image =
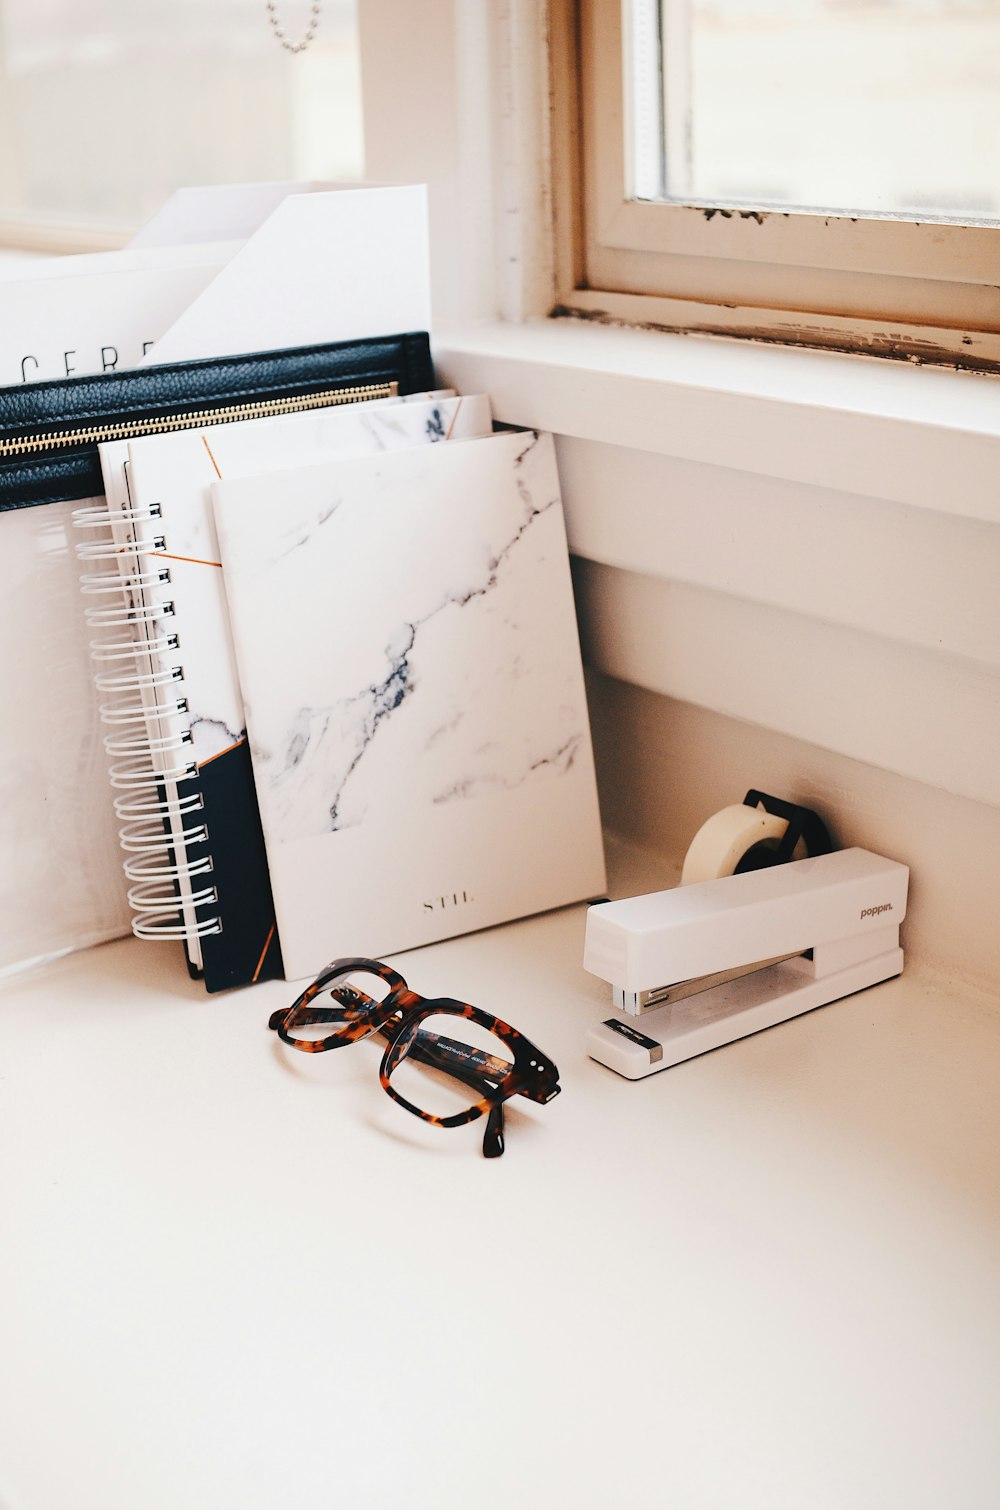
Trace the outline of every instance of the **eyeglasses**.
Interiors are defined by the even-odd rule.
[[[410,990],[403,978],[388,965],[371,959],[346,958],[333,961],[290,1007],[273,1013],[268,1023],[283,1042],[306,1053],[324,1052],[376,1034],[387,1043],[378,1075],[383,1089],[409,1112],[429,1123],[451,1129],[487,1115],[482,1154],[497,1158],[504,1152],[503,1103],[515,1094],[544,1105],[560,1092],[557,1067],[511,1025],[466,1003],[447,998],[425,998]]]

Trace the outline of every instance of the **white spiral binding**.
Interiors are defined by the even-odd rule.
[[[103,638],[89,642],[90,657],[96,663],[110,663],[122,660],[133,660],[136,653],[136,642],[130,637],[122,639]],[[143,649],[150,658],[178,648],[178,638],[176,634],[168,633],[153,637],[147,637]]]
[[[138,755],[110,766],[110,783],[116,790],[135,791],[158,790],[164,781],[178,782],[196,778],[197,769],[193,762],[179,762],[175,760],[173,764],[155,764],[146,756]]]
[[[169,603],[133,604],[127,602],[108,609],[99,609],[87,608],[86,615],[88,625],[95,628],[135,625],[155,622],[172,616],[173,605]],[[141,642],[136,642],[136,655],[142,652]],[[119,581],[119,590],[124,593],[124,583]]]
[[[180,915],[176,908],[144,916],[135,916],[132,921],[132,933],[139,938],[158,940],[172,939],[186,941],[221,932],[221,921],[216,918],[190,923],[178,920]],[[213,890],[212,901],[218,899]]]
[[[158,881],[132,886],[127,893],[127,900],[135,912],[160,914],[176,897],[172,882]],[[217,894],[214,887],[207,887],[191,894],[191,905],[196,908],[200,906],[214,904],[217,900]]]
[[[141,591],[147,587],[157,586],[170,580],[169,571],[164,569],[125,575],[120,571],[100,573],[85,573],[80,576],[81,591],[89,595],[113,593],[121,596],[123,589],[130,591]]]
[[[154,703],[149,709],[142,703],[123,704],[119,706],[112,704],[103,704],[98,708],[102,722],[109,725],[126,726],[145,723],[150,714],[155,718],[174,716],[188,711],[186,699],[176,697],[173,701]]]
[[[100,693],[109,692],[115,694],[137,690],[143,688],[152,688],[182,682],[183,676],[182,668],[168,667],[155,672],[142,672],[107,675],[101,674],[94,678],[95,686]],[[139,652],[137,648],[133,653],[133,659],[137,658]]]
[[[127,877],[131,880],[139,882],[144,881],[186,879],[209,873],[213,870],[211,856],[203,856],[193,860],[173,865],[158,863],[150,863],[150,856],[141,856],[126,862],[124,869]]]
[[[148,753],[166,756],[181,752],[184,746],[193,742],[189,731],[182,731],[179,735],[156,737],[146,733],[139,735],[128,735],[121,737],[105,737],[104,744],[107,753],[111,755],[135,756]]]
[[[165,552],[165,539],[161,536],[155,535],[145,539],[136,539],[128,543],[120,544],[113,539],[101,539],[97,541],[81,542],[76,547],[77,558],[82,561],[95,561],[112,559],[120,560],[126,557],[138,558],[155,551]]]
[[[183,816],[204,808],[204,798],[200,792],[194,792],[186,796],[170,799],[159,796],[155,798],[116,798],[114,804],[116,816],[129,820],[146,820],[151,816]]]
[[[127,824],[118,832],[123,851],[150,855],[158,854],[163,844],[163,834],[162,825],[156,826],[155,820],[148,820],[142,824]],[[184,830],[184,848],[192,847],[197,844],[207,842],[208,834],[205,824],[194,828]]]
[[[79,542],[75,551],[82,566],[98,568],[81,573],[81,590],[87,599],[86,618],[89,629],[100,632],[90,642],[101,721],[112,731],[104,739],[105,750],[114,758],[110,773],[124,863],[133,933],[140,938],[192,941],[221,931],[221,918],[196,915],[219,900],[210,879],[196,888],[195,879],[211,877],[213,866],[205,823],[183,824],[205,806],[201,791],[180,789],[197,780],[190,727],[175,724],[189,709],[183,693],[183,667],[161,660],[177,651],[179,640],[170,625],[174,604],[147,598],[147,591],[170,583],[169,568],[150,558],[166,550],[166,541],[154,529],[138,531],[160,518],[160,507],[114,509],[90,504],[74,510],[73,523],[81,531],[101,531]],[[104,563],[115,563],[115,570],[100,569]]]

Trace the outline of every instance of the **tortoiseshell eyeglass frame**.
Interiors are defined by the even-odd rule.
[[[516,1094],[544,1105],[560,1092],[557,1066],[511,1025],[471,1005],[449,998],[425,998],[410,989],[401,975],[386,964],[370,959],[349,957],[332,961],[290,1007],[273,1012],[268,1024],[287,1045],[308,1053],[326,1052],[377,1034],[388,1042],[378,1074],[383,1089],[405,1109],[425,1121],[448,1129],[488,1116],[482,1149],[485,1157],[498,1157],[504,1152],[503,1103]],[[451,1076],[480,1093],[469,1109],[443,1118],[428,1112],[405,1099],[389,1081],[394,1070],[407,1055]],[[499,1038],[513,1054],[513,1063],[421,1027],[426,1018],[441,1015],[468,1019]],[[357,973],[374,975],[390,988],[380,1001],[346,983]],[[337,1025],[334,1032],[320,1039],[296,1038],[294,1029],[326,1022]],[[316,1000],[327,991],[335,1006]]]

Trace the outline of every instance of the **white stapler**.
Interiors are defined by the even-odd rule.
[[[900,974],[903,964],[898,928],[906,912],[908,867],[856,847],[675,889],[589,907],[583,966],[611,984],[615,1015],[591,1028],[586,1045],[592,1058],[635,1080]]]

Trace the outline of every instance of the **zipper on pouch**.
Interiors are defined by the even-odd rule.
[[[0,460],[81,445],[133,439],[170,431],[200,428],[225,423],[297,413],[344,404],[398,396],[398,381],[323,390],[306,394],[205,408],[174,414],[101,423],[20,437],[0,442]]]

